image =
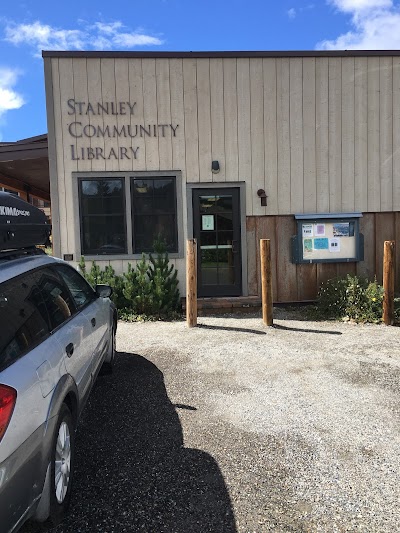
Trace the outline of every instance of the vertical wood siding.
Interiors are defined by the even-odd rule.
[[[385,240],[396,240],[400,244],[400,213],[396,213],[366,213],[360,220],[360,232],[364,235],[365,243],[364,261],[356,263],[332,263],[300,264],[296,265],[291,263],[291,237],[296,234],[296,224],[293,216],[273,216],[247,217],[248,270],[250,274],[248,281],[249,295],[261,295],[261,289],[259,251],[259,241],[263,238],[271,239],[273,279],[274,302],[290,302],[312,300],[316,298],[320,284],[329,279],[344,275],[348,273],[366,277],[372,280],[376,277],[379,283],[382,283],[383,263],[383,249]],[[400,291],[400,272],[396,272],[396,291]],[[400,261],[400,246],[396,246],[396,263]]]
[[[289,234],[292,230],[294,213],[362,211],[366,213],[361,223],[372,231],[366,234],[366,262],[357,266],[357,271],[380,275],[380,255],[375,255],[377,244],[387,234],[399,238],[400,178],[400,59],[396,57],[218,58],[45,58],[51,62],[54,109],[58,189],[60,196],[61,253],[78,253],[74,224],[78,224],[78,206],[73,204],[72,171],[135,171],[182,170],[182,185],[184,233],[186,237],[187,182],[245,182],[249,262],[249,288],[257,293],[259,283],[257,271],[251,270],[253,251],[257,249],[260,224],[271,229],[271,221],[263,222],[252,217],[285,215],[289,217],[274,229],[274,245],[278,258],[287,258],[277,270],[290,280],[274,288],[276,298],[305,299],[314,297],[318,282],[348,267],[334,265],[294,266],[288,261]],[[98,127],[132,125],[180,124],[175,135],[166,135],[111,138],[103,136],[73,138],[67,130],[73,120]],[[70,115],[67,101],[72,98],[86,102],[136,102],[135,116]],[[77,155],[81,148],[98,146],[104,152],[124,146],[139,147],[137,158],[71,160],[71,144]],[[257,189],[265,189],[269,204],[264,208],[257,196]],[[211,172],[211,160],[220,161],[221,170],[217,175]],[[176,262],[184,271],[184,258]],[[124,269],[128,259],[115,267]]]

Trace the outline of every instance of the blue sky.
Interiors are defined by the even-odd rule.
[[[400,49],[400,0],[321,0],[317,1],[285,0],[203,0],[196,2],[188,0],[96,0],[57,0],[17,0],[13,2],[3,1],[0,13],[0,141],[13,141],[47,132],[44,88],[42,50],[167,50],[171,51],[210,50],[292,50],[337,49]]]

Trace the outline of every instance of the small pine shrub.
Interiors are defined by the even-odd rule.
[[[120,318],[124,320],[143,320],[177,318],[180,310],[180,298],[178,286],[177,273],[174,265],[170,265],[165,243],[159,239],[154,242],[155,255],[149,254],[149,261],[144,254],[134,268],[129,262],[127,271],[121,276],[116,275],[114,270],[109,264],[102,271],[94,260],[89,270],[82,256],[78,267],[86,280],[94,287],[98,284],[109,284],[113,289],[112,300],[117,306]]]
[[[178,311],[180,298],[178,286],[177,272],[173,264],[169,265],[169,259],[165,242],[159,238],[154,242],[155,257],[151,253],[149,256],[150,265],[148,274],[151,285],[152,297],[152,314],[159,317],[168,317],[173,313]]]
[[[153,307],[153,295],[152,284],[148,274],[149,266],[145,254],[142,254],[142,259],[136,264],[136,294],[133,295],[132,303],[132,310],[139,315],[152,315]]]
[[[97,284],[106,284],[111,286],[113,290],[111,297],[111,299],[119,309],[125,307],[127,303],[123,293],[124,284],[123,277],[117,275],[111,265],[107,265],[103,271],[100,268],[93,260],[90,270],[87,269],[84,257],[82,255],[79,265],[79,270],[88,282],[91,284],[94,289]]]

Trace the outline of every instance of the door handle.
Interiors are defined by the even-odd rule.
[[[232,243],[232,253],[236,254],[237,253],[239,252],[239,248],[237,247],[237,243],[238,241],[237,240],[233,240]]]
[[[74,350],[74,346],[72,342],[70,343],[66,346],[66,352],[68,357],[71,357],[73,354]]]
[[[91,320],[91,323],[94,328],[96,325],[96,318],[93,317]]]

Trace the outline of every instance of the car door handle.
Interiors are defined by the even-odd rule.
[[[96,320],[94,317],[91,319],[91,323],[94,328],[96,325]]]
[[[74,347],[73,343],[69,343],[66,347],[66,352],[68,357],[70,357],[72,356],[74,351]]]

